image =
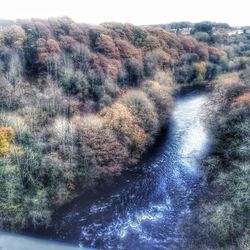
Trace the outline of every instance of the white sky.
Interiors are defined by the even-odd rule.
[[[220,22],[226,22],[233,26],[244,25],[250,25],[250,0],[0,0],[0,19],[9,19],[32,18],[32,17],[43,18],[62,16],[68,16],[78,22],[98,24],[104,22],[112,21],[123,22],[129,22],[135,24],[152,24],[167,23],[175,21],[186,21],[197,22],[206,20]]]

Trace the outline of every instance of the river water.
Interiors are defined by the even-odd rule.
[[[171,117],[168,132],[162,139],[162,143],[149,158],[142,163],[138,172],[127,174],[113,189],[105,190],[90,202],[83,197],[78,198],[72,205],[66,208],[56,216],[51,227],[46,231],[49,238],[73,243],[77,245],[100,249],[168,249],[177,248],[185,240],[179,226],[191,213],[194,202],[205,187],[199,172],[201,162],[209,148],[209,140],[203,119],[204,110],[207,99],[207,94],[193,92],[177,98],[176,105]]]

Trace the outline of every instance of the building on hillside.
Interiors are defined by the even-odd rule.
[[[244,33],[246,34],[250,34],[250,28],[246,29],[244,29]]]
[[[175,33],[178,34],[186,35],[190,35],[192,28],[177,28],[179,29],[173,28],[175,29],[170,29],[170,31]]]
[[[229,36],[243,34],[244,32],[244,30],[242,29],[238,29],[234,30],[229,30],[228,33]]]

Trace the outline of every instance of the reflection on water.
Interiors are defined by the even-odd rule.
[[[134,175],[133,177],[129,176],[123,185],[111,194],[100,195],[100,198],[91,204],[84,206],[83,197],[71,207],[67,209],[55,220],[49,232],[52,238],[73,242],[82,245],[96,248],[109,249],[166,249],[173,246],[178,247],[178,244],[182,241],[182,237],[178,229],[179,222],[184,219],[190,212],[191,207],[194,200],[200,193],[202,189],[202,182],[198,172],[199,165],[207,150],[208,146],[208,139],[201,116],[203,112],[203,106],[207,100],[206,94],[193,94],[178,99],[171,119],[169,132],[165,140],[165,142],[154,156],[143,163],[143,173]]]

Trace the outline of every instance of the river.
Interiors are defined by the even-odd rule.
[[[168,249],[177,248],[186,240],[179,226],[191,213],[194,202],[204,189],[204,185],[200,171],[200,165],[209,148],[209,137],[204,124],[203,113],[209,95],[199,92],[193,92],[177,98],[175,108],[170,119],[168,132],[161,138],[162,142],[154,152],[148,152],[151,156],[144,160],[136,171],[131,171],[120,178],[106,190],[99,191],[92,199],[88,199],[84,196],[78,198],[72,203],[58,212],[49,228],[43,232],[43,236],[55,240],[59,240],[81,246],[100,249]]]
[[[165,249],[178,246],[183,240],[179,227],[180,222],[189,215],[195,199],[203,191],[203,183],[200,174],[200,164],[209,147],[209,142],[203,119],[204,107],[207,101],[207,94],[194,92],[178,98],[171,118],[167,135],[163,138],[163,142],[148,159],[143,162],[138,173],[132,171],[111,190],[98,194],[98,198],[88,203],[84,197],[78,198],[76,202],[62,211],[53,222],[53,226],[48,231],[51,238],[72,242],[76,244],[95,248],[110,249]]]

